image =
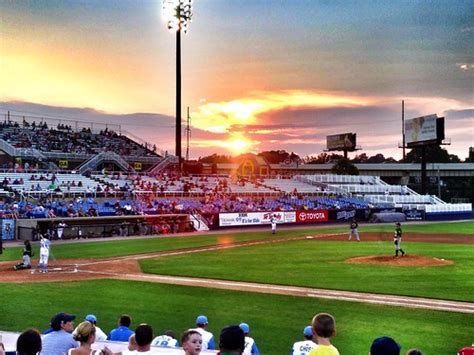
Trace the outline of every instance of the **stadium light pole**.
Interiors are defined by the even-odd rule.
[[[167,24],[168,29],[171,31],[176,32],[176,110],[175,153],[179,160],[179,171],[181,171],[182,156],[181,147],[181,31],[187,33],[192,16],[192,0],[163,0],[163,16]]]

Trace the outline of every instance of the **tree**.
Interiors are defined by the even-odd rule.
[[[336,161],[342,158],[343,158],[343,156],[335,153],[327,154],[329,153],[320,153],[318,156],[314,157],[315,156],[306,157],[305,159],[305,163],[308,164],[321,164],[328,163],[332,161]]]
[[[355,165],[351,163],[349,159],[345,158],[340,158],[333,166],[330,171],[335,174],[342,175],[359,175],[359,171]]]
[[[368,157],[366,153],[362,153],[360,154],[355,156],[351,161],[354,163],[366,163],[368,159]]]
[[[441,148],[439,145],[434,145],[432,146],[428,146],[424,149],[426,149],[426,161],[429,162],[440,163],[444,163],[457,162],[454,160],[461,161],[458,157],[454,155],[450,156],[446,149]],[[406,162],[411,163],[421,163],[422,148],[420,146],[419,148],[415,148],[410,151],[406,156]]]
[[[277,164],[282,163],[286,161],[295,162],[300,160],[300,158],[297,154],[293,153],[294,152],[289,153],[284,150],[280,150],[276,151],[274,150],[270,150],[272,151],[265,151],[258,154],[258,155],[263,157],[271,164]]]
[[[201,163],[231,163],[232,161],[232,156],[220,155],[214,153],[214,154],[209,156],[203,157],[201,157],[197,160]]]
[[[380,154],[377,154],[368,158],[367,161],[367,163],[372,164],[377,164],[384,163],[386,160],[384,156],[385,155],[378,153]]]

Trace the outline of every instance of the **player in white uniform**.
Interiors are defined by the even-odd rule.
[[[61,241],[64,232],[64,228],[67,226],[65,222],[63,221],[61,221],[57,226],[57,233],[58,239],[60,239]]]
[[[244,350],[242,354],[246,355],[259,354],[259,352],[258,348],[254,339],[248,336],[249,330],[249,325],[246,323],[242,323],[238,326],[241,328],[245,335],[245,346]]]
[[[39,271],[42,273],[46,273],[47,271],[48,262],[49,256],[50,242],[47,238],[42,236],[40,242],[40,258],[38,268],[39,266]]]
[[[173,348],[177,348],[179,347],[179,343],[177,339],[175,339],[175,335],[173,331],[169,330],[168,330],[162,335],[158,336],[154,338],[151,344],[153,346],[164,347]]]
[[[215,350],[214,337],[212,333],[206,330],[206,329],[208,325],[208,320],[206,316],[205,315],[201,315],[197,317],[196,322],[196,326],[198,327],[191,329],[200,333],[202,337],[202,350],[208,350],[206,349]]]
[[[290,355],[307,355],[311,352],[310,351],[318,347],[318,345],[312,340],[313,338],[313,333],[312,326],[306,326],[303,333],[305,340],[303,341],[295,342],[292,349],[290,353]]]
[[[272,230],[272,234],[275,234],[276,233],[277,221],[275,216],[272,216],[270,219],[271,226]]]

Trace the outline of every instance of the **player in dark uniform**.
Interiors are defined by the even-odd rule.
[[[351,221],[350,225],[350,229],[348,241],[349,239],[350,241],[353,235],[355,236],[357,241],[360,241],[360,239],[358,231],[358,224],[355,218],[354,217]]]
[[[23,262],[19,263],[14,266],[14,270],[29,269],[31,268],[31,258],[33,255],[32,248],[29,240],[25,240],[24,242],[23,257]]]
[[[398,254],[400,251],[402,256],[404,256],[406,254],[401,247],[401,243],[402,233],[401,224],[398,222],[397,222],[394,236],[395,254],[395,256],[398,256]]]

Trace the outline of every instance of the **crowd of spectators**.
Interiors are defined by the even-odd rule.
[[[218,350],[217,354],[256,355],[260,353],[253,338],[249,337],[249,325],[245,323],[226,326],[221,330],[217,343],[214,340],[214,335],[208,329],[208,320],[205,315],[201,315],[196,318],[196,324],[183,332],[178,340],[174,332],[170,330],[165,331],[162,335],[155,336],[153,327],[148,324],[142,323],[131,330],[132,318],[128,315],[124,314],[119,317],[118,327],[113,329],[106,335],[97,325],[97,317],[92,314],[87,315],[78,326],[74,328],[75,315],[61,312],[53,316],[50,323],[50,327],[40,334],[36,329],[27,329],[17,338],[16,349],[16,354],[23,355],[43,354],[48,355],[80,355],[85,354],[110,355],[153,354],[153,347],[170,348],[176,349],[181,347],[185,355],[198,355],[204,350]],[[336,333],[336,322],[334,317],[327,313],[319,313],[314,316],[310,325],[305,327],[303,332],[304,340],[295,342],[290,350],[290,355],[338,355],[339,351],[331,342]],[[400,355],[402,346],[389,336],[376,337],[371,344],[367,346],[369,355]],[[114,342],[123,342],[122,351],[114,353],[110,348]],[[422,351],[415,349],[410,349],[404,354],[409,355],[423,355]],[[0,355],[5,355],[4,346],[0,341]],[[94,342],[102,342],[95,347]],[[466,351],[464,354],[473,354]]]
[[[38,124],[34,121],[30,123],[24,119],[21,125],[17,122],[9,121],[0,122],[0,137],[12,145],[17,148],[33,148],[47,152],[56,152],[76,154],[95,154],[105,151],[112,151],[123,156],[156,156],[156,145],[150,146],[147,144],[140,145],[127,137],[107,128],[97,133],[92,132],[90,128],[83,128],[79,131],[74,131],[71,126],[65,125],[60,123],[55,127],[49,127],[45,121]]]

